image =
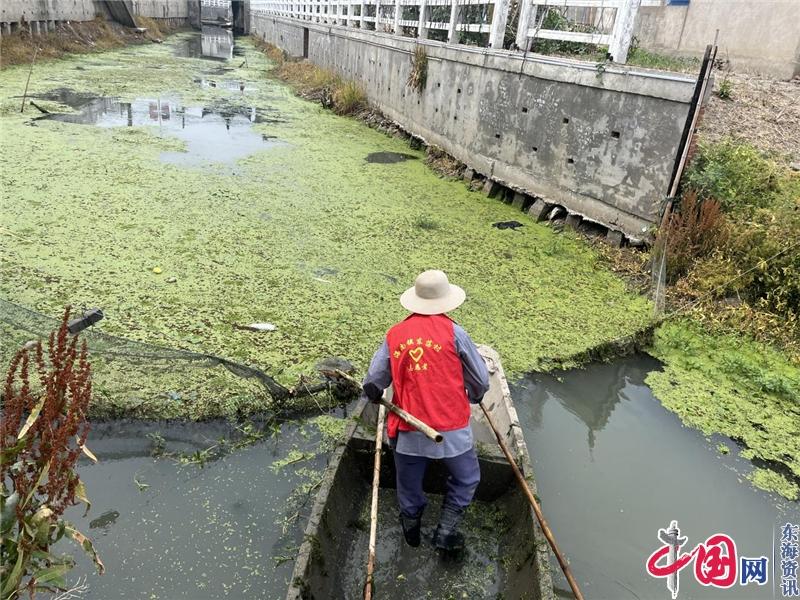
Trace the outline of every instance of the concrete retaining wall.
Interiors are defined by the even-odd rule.
[[[730,59],[732,68],[738,71],[760,73],[784,79],[800,74],[800,0],[693,0],[687,5],[669,5],[658,7],[644,7],[640,9],[635,34],[642,48],[679,55],[701,56],[707,44],[713,43],[719,28],[719,58]]]
[[[35,34],[54,29],[56,23],[67,21],[89,21],[99,16],[110,17],[104,3],[98,0],[1,0],[0,5],[0,30],[4,34],[16,31],[22,22],[29,23]],[[172,26],[188,23],[189,17],[189,2],[185,0],[132,0],[133,14],[169,21]]]
[[[407,131],[442,148],[479,173],[513,189],[566,207],[573,212],[639,239],[655,220],[665,197],[694,87],[693,78],[610,67],[601,72],[592,64],[547,57],[523,57],[521,53],[449,46],[433,41],[418,42],[428,51],[427,85],[420,94],[406,85],[416,41],[409,38],[252,14],[251,31],[296,57],[304,55],[304,35],[308,35],[307,57],[315,63],[361,83],[373,104]]]

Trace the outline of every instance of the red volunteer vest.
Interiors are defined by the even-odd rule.
[[[463,378],[463,367],[455,345],[454,323],[445,315],[425,315],[413,314],[390,329],[387,334],[393,385],[393,402],[397,405],[437,430],[448,431],[462,428],[468,425],[471,413]],[[398,431],[413,431],[413,427],[407,424],[393,413],[389,412],[387,423],[389,437],[396,438]]]

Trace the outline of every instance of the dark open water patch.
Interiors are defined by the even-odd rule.
[[[375,152],[367,155],[365,160],[369,163],[388,164],[403,162],[407,160],[417,160],[416,156],[410,154],[395,152]]]
[[[186,152],[163,152],[160,157],[163,162],[185,166],[196,166],[212,163],[232,163],[255,152],[283,144],[275,138],[252,129],[253,124],[282,122],[281,118],[275,110],[225,105],[209,107],[183,105],[179,100],[167,97],[140,98],[127,103],[111,97],[98,97],[62,88],[35,97],[62,103],[79,111],[74,113],[49,113],[36,117],[34,121],[51,120],[82,125],[92,125],[102,127],[123,127],[146,126],[157,128],[159,133],[183,140],[186,144]]]
[[[297,447],[314,451],[319,436],[303,433],[294,422],[283,423],[279,432],[251,445],[201,465],[182,465],[171,458],[152,458],[153,434],[161,436],[164,451],[190,454],[210,447],[221,438],[235,439],[236,430],[226,422],[170,423],[125,421],[93,424],[88,444],[100,461],[95,465],[81,459],[79,470],[93,505],[85,517],[82,506],[71,508],[66,517],[92,540],[106,566],[105,576],[97,576],[89,559],[72,542],[60,541],[57,551],[70,553],[77,561],[76,569],[68,575],[69,582],[86,575],[89,585],[86,600],[107,600],[113,598],[150,598],[202,600],[220,598],[284,598],[293,563],[289,561],[276,566],[284,556],[291,557],[300,542],[304,525],[303,517],[284,527],[283,522],[297,507],[290,500],[295,489],[309,480],[295,471],[303,468],[322,469],[324,456],[301,461],[290,468],[275,471],[270,465]],[[305,515],[313,500],[300,509]]]
[[[679,418],[664,408],[644,381],[650,372],[661,368],[659,362],[644,354],[582,369],[549,374],[531,374],[512,384],[511,390],[531,455],[543,512],[586,597],[604,600],[669,598],[664,579],[652,579],[644,568],[648,556],[662,545],[657,537],[658,529],[668,527],[670,520],[677,520],[683,536],[688,536],[685,553],[718,531],[733,537],[740,557],[771,556],[775,529],[787,521],[800,522],[800,504],[754,488],[745,478],[754,465],[739,455],[740,446],[722,435],[707,437],[699,431],[683,426]],[[693,576],[693,563],[680,573],[680,600],[715,598],[772,599],[773,572],[768,586],[736,585],[725,591],[699,585]],[[552,568],[559,589],[569,589],[554,559]],[[724,445],[730,453],[722,454],[718,448]]]

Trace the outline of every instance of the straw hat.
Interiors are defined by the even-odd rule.
[[[405,291],[400,298],[401,306],[414,313],[429,315],[445,313],[453,310],[464,302],[466,295],[464,290],[458,286],[450,284],[445,273],[439,270],[427,270],[417,276],[414,286]]]

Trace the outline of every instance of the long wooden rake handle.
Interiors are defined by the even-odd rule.
[[[384,425],[386,409],[382,403],[379,407],[377,423],[377,429],[375,441],[375,449],[371,504],[370,523],[369,549],[367,567],[367,573],[364,591],[364,600],[372,600],[373,581],[373,577],[375,562],[375,554],[377,527],[378,498],[380,479],[380,468]]]
[[[442,434],[411,414],[388,401],[382,398],[379,402],[382,407],[385,407],[405,421],[405,422],[414,427],[436,443],[442,443],[443,439]]]
[[[485,406],[481,402],[481,407],[486,418],[495,435],[498,442],[515,475],[518,482],[534,511],[540,526],[556,557],[575,597],[578,600],[585,600],[567,562],[558,547],[555,539],[545,519],[538,503],[532,493],[526,481],[494,423],[492,418]]]
[[[407,423],[415,428],[437,443],[442,443],[443,439],[442,434],[411,414],[395,405],[384,398],[381,398],[378,403],[397,415]],[[330,371],[323,371],[323,372],[347,381],[359,390],[363,391],[361,384],[351,376],[341,370],[335,369]]]

